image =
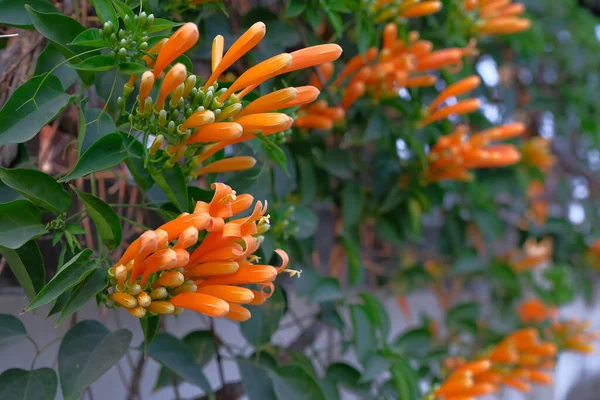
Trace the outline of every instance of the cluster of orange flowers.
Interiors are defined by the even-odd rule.
[[[525,141],[520,149],[523,159],[523,163],[528,166],[535,167],[546,173],[556,162],[556,158],[552,155],[550,147],[551,140],[536,136]]]
[[[525,242],[522,249],[514,249],[509,252],[506,257],[509,266],[514,272],[519,273],[544,267],[549,265],[552,259],[553,249],[553,240],[549,236],[540,240],[539,242],[533,238],[528,238]]]
[[[529,184],[527,192],[527,199],[528,197],[530,207],[525,216],[539,226],[543,226],[548,219],[549,211],[548,203],[544,197],[545,192],[546,190],[544,182],[540,180],[534,179]]]
[[[556,307],[548,306],[539,299],[529,299],[531,300],[524,301],[519,307],[517,311],[520,319],[523,323],[527,324],[531,323],[540,324],[547,320],[556,318],[558,315],[558,310]]]
[[[440,137],[428,155],[429,167],[425,174],[427,182],[436,182],[442,180],[469,180],[473,177],[469,169],[499,167],[515,164],[520,160],[521,156],[515,146],[508,144],[498,144],[490,145],[490,143],[515,137],[521,135],[526,127],[520,123],[511,123],[492,128],[467,136],[468,128],[460,124],[453,133]],[[452,90],[451,86],[445,90]]]
[[[407,18],[411,18],[420,17],[437,13],[442,7],[442,2],[435,0],[374,0],[370,6],[370,11],[375,17],[375,22],[380,23],[392,20],[396,22],[402,22]]]
[[[570,320],[555,322],[547,329],[547,333],[564,349],[585,354],[589,354],[595,352],[595,346],[590,342],[600,339],[600,332],[591,332],[586,330],[589,328],[589,321],[579,321],[571,319]]]
[[[466,11],[474,13],[474,20],[473,31],[481,35],[491,35],[512,34],[528,30],[531,24],[528,19],[519,17],[525,12],[525,6],[521,3],[514,3],[510,0],[464,0],[463,6]]]
[[[256,263],[260,260],[255,254],[263,240],[260,235],[269,229],[269,217],[266,213],[268,205],[257,202],[251,216],[235,219],[229,219],[249,208],[255,199],[249,194],[238,195],[226,184],[214,183],[215,193],[211,203],[197,202],[193,214],[185,213],[154,230],[145,232],[128,247],[122,257],[109,271],[113,292],[110,297],[116,305],[124,307],[133,316],[141,318],[149,314],[178,314],[185,308],[214,317],[226,317],[233,320],[244,321],[251,317],[250,311],[240,304],[260,305],[273,293],[273,282],[279,272],[287,271],[293,275],[298,271],[287,270],[288,256],[282,249],[275,250],[284,262],[278,267]],[[258,285],[260,290],[249,289],[243,285]],[[206,231],[203,239],[199,239],[199,233]]]
[[[212,73],[203,85],[199,77],[189,72],[183,64],[177,63],[167,71],[161,83],[157,100],[153,102],[150,94],[155,82],[167,67],[197,42],[199,36],[197,25],[187,22],[169,38],[159,42],[149,50],[143,61],[154,70],[142,74],[138,99],[137,115],[129,117],[133,125],[144,132],[149,125],[156,137],[150,149],[150,156],[154,156],[161,148],[166,147],[161,157],[166,158],[165,167],[171,167],[183,158],[186,162],[184,169],[188,176],[195,177],[206,173],[235,171],[251,168],[257,160],[248,156],[226,158],[204,165],[208,158],[227,146],[255,138],[256,133],[271,135],[290,129],[294,119],[284,113],[275,111],[314,102],[320,91],[313,86],[293,87],[278,90],[263,96],[245,105],[241,100],[259,85],[269,79],[282,74],[334,61],[341,55],[342,50],[337,44],[323,44],[276,55],[250,68],[242,74],[227,88],[218,89],[218,79],[231,65],[260,43],[266,33],[265,23],[259,22],[253,25],[232,44],[224,54],[224,39],[220,34],[214,38],[212,48]],[[133,76],[126,86],[126,93],[131,93],[137,77]]]

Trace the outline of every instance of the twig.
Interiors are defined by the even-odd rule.
[[[131,379],[129,388],[127,398],[132,400],[136,398],[141,399],[139,391],[139,385],[146,360],[145,356],[142,352],[139,357],[136,365]]]

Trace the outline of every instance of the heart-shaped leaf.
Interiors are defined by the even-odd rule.
[[[40,171],[31,169],[10,169],[2,168],[0,171],[0,178],[5,184],[21,194],[32,202],[44,209],[52,211],[57,214],[67,212],[71,205],[71,198],[67,191],[52,177]]]
[[[30,371],[14,368],[4,371],[0,376],[0,400],[28,400],[32,399],[39,400],[54,400],[57,390],[57,380],[56,373],[51,368],[42,368]]]
[[[22,246],[31,239],[46,232],[44,228],[41,224],[41,217],[39,209],[29,201],[25,200],[16,200],[8,203],[0,204],[0,246],[6,247],[10,249],[16,249]]]
[[[62,392],[65,400],[73,400],[78,399],[83,389],[93,383],[118,362],[128,350],[133,335],[129,330],[121,329],[112,333],[99,322],[89,320],[80,322],[68,331],[60,345],[58,356],[58,371]]]
[[[0,314],[0,352],[25,339],[27,335],[25,327],[21,321],[14,316],[6,314]]]

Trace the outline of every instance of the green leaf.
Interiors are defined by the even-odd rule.
[[[364,271],[361,261],[360,256],[360,250],[358,242],[348,234],[342,234],[342,245],[345,250],[347,255],[349,280],[351,284],[356,284]]]
[[[129,22],[125,25],[129,27],[133,26],[134,22],[134,17],[135,15],[131,8],[122,2],[118,0],[110,0],[114,7],[119,17],[123,20],[126,15],[129,17]]]
[[[342,191],[342,216],[345,229],[355,226],[360,221],[362,214],[362,210],[364,202],[363,193],[363,186],[357,182],[351,181],[345,184]]]
[[[68,331],[61,343],[58,354],[58,371],[62,392],[65,400],[73,400],[78,399],[84,389],[93,383],[111,368],[118,363],[128,350],[133,335],[128,329],[121,329],[112,333],[100,323],[96,321],[88,320],[80,322]]]
[[[29,311],[45,304],[49,303],[58,297],[64,292],[83,280],[96,266],[97,262],[95,259],[90,259],[92,253],[92,249],[86,249],[76,255],[58,271],[54,277],[49,281],[47,285],[43,287],[37,295],[25,309],[25,311]]]
[[[59,180],[59,182],[64,182],[88,175],[88,174],[108,169],[116,165],[122,161],[127,157],[127,153],[123,146],[123,141],[119,133],[112,133],[103,137],[94,143],[82,154],[77,163],[71,172]]]
[[[108,284],[107,280],[108,272],[108,268],[100,268],[94,270],[79,284],[74,288],[62,310],[60,315],[55,323],[55,327],[61,324],[64,319],[70,316],[83,307],[99,293],[106,289]]]
[[[361,374],[358,370],[350,365],[339,362],[328,365],[326,372],[326,380],[342,386],[346,389],[353,392],[363,398],[368,398],[370,393],[370,384],[364,384],[360,382]]]
[[[147,30],[148,33],[154,33],[167,30],[170,30],[176,27],[183,25],[183,23],[173,22],[169,20],[160,18],[155,18],[153,23]]]
[[[286,9],[285,13],[285,17],[288,18],[292,18],[300,16],[305,10],[308,2],[304,0],[290,0]]]
[[[71,95],[64,93],[60,80],[55,75],[50,75],[43,82],[45,74],[31,78],[15,90],[0,111],[0,145],[25,142],[33,138],[46,124],[52,120],[66,108],[72,99]]]
[[[300,239],[306,239],[312,237],[316,232],[318,228],[318,218],[314,211],[308,207],[302,206],[295,206],[293,217],[296,222],[297,227],[297,231],[294,235],[295,238]]]
[[[170,201],[177,206],[181,212],[187,212],[188,200],[187,185],[182,171],[179,165],[175,164],[172,168],[161,171],[150,169],[152,177],[156,183],[165,193]]]
[[[128,155],[128,156],[125,160],[126,165],[140,188],[145,192],[155,183],[149,171],[144,167],[144,149],[142,144],[135,137],[120,131],[123,141],[123,145]]]
[[[317,183],[315,171],[313,164],[301,156],[297,158],[299,173],[300,174],[299,179],[300,204],[305,205],[309,205],[313,202],[316,197],[317,193]]]
[[[11,202],[0,204],[0,246],[6,247],[10,249],[17,249],[22,246],[31,239],[46,232],[44,228],[41,224],[41,217],[39,209],[29,201],[25,200],[16,200]]]
[[[84,152],[97,141],[103,137],[117,131],[117,127],[111,116],[104,110],[97,108],[84,107],[86,105],[87,101],[79,106],[84,108],[83,115],[83,120],[80,120],[80,129],[78,137],[78,153],[81,157],[82,152]],[[82,123],[84,126],[84,134],[81,136],[82,130]]]
[[[65,57],[60,53],[52,43],[48,43],[40,55],[37,60],[34,76],[43,75],[52,71],[52,74],[59,78],[63,91],[65,91],[78,81],[78,75],[74,74],[72,69],[68,67]]]
[[[0,246],[0,252],[6,261],[25,292],[30,302],[45,284],[45,272],[44,261],[37,242],[32,240],[27,242],[22,246],[15,250]]]
[[[73,188],[77,195],[84,204],[88,215],[91,217],[102,240],[109,250],[112,250],[120,244],[122,235],[120,219],[117,213],[105,202],[101,199],[88,193],[83,192]]]
[[[364,302],[365,308],[372,319],[381,331],[382,335],[385,340],[389,334],[391,329],[391,323],[387,312],[383,304],[378,300],[376,296],[371,293],[364,292],[359,294]]]
[[[21,194],[32,202],[44,209],[52,211],[56,214],[67,212],[71,205],[71,197],[54,178],[40,171],[31,169],[10,169],[2,168],[0,171],[0,178],[5,184]]]
[[[71,295],[72,291],[73,290],[68,290],[64,292],[55,300],[46,317],[47,318],[55,314],[60,313],[68,301]],[[66,249],[66,247],[63,248]]]
[[[150,70],[149,68],[145,66],[138,63],[132,62],[123,62],[118,64],[119,70],[122,73],[126,75],[140,75],[144,73],[146,71]]]
[[[49,0],[0,0],[0,24],[2,24],[31,29],[33,25],[25,7],[26,4],[31,6],[38,10],[49,13],[55,13],[59,14],[60,12]]]
[[[208,392],[212,392],[211,387],[202,370],[201,366],[198,365],[190,353],[190,349],[187,345],[170,334],[161,332],[157,334],[154,340],[150,345],[148,354],[153,358],[188,382]]]
[[[114,8],[109,0],[90,0],[91,4],[93,5],[100,20],[103,23],[110,21],[115,29],[119,26],[119,21],[116,13]]]
[[[276,367],[276,361],[269,353],[261,352],[246,359],[238,357],[237,363],[245,394],[248,396],[249,400],[256,400],[275,399],[275,395],[272,382],[268,372]]]
[[[249,343],[256,346],[269,343],[271,337],[278,328],[281,320],[285,313],[287,306],[287,300],[284,292],[282,288],[277,286],[269,301],[260,306],[248,306],[252,314],[252,318],[240,324],[242,334]]]
[[[328,151],[324,153],[320,162],[321,167],[325,169],[328,173],[335,177],[342,179],[350,179],[352,176],[352,172],[349,152],[342,150],[337,149],[333,149]]]
[[[417,358],[423,358],[432,348],[434,339],[430,331],[427,327],[422,327],[418,328],[410,329],[402,333],[402,335],[397,338],[394,343],[394,347],[399,349],[404,354],[410,357]]]
[[[144,336],[144,341],[143,345],[144,353],[148,353],[149,344],[150,345],[154,339],[158,331],[160,319],[158,315],[154,315],[146,318],[141,319],[140,322]]]
[[[69,66],[75,69],[80,71],[99,72],[106,71],[111,69],[116,66],[114,57],[103,55],[94,55],[78,63],[74,64],[69,64]]]
[[[312,292],[309,297],[309,303],[317,303],[333,301],[342,299],[344,297],[341,289],[340,282],[336,278],[330,277],[326,277],[321,279],[315,288]]]
[[[0,352],[10,347],[15,344],[20,342],[26,338],[27,334],[25,327],[21,321],[14,316],[6,314],[0,314]]]
[[[321,388],[315,379],[313,378],[300,367],[295,365],[288,365],[279,367],[269,373],[272,380],[275,393],[278,400],[327,400]]]
[[[80,33],[80,34],[75,37],[71,43],[68,43],[69,46],[82,46],[96,48],[101,48],[108,47],[108,41],[101,37],[99,28],[90,28]]]
[[[369,354],[377,349],[377,342],[374,327],[369,317],[367,309],[362,305],[351,305],[350,310],[354,333],[354,337],[353,338],[356,351],[359,360],[365,360]]]
[[[28,400],[32,399],[39,400],[55,400],[57,389],[57,380],[56,373],[50,368],[42,368],[31,371],[15,368],[4,371],[0,376],[0,400]]]
[[[418,400],[422,397],[418,385],[418,377],[415,371],[413,370],[405,359],[398,359],[393,362],[391,369],[392,378],[398,392],[399,398],[409,400]]]
[[[262,147],[268,156],[274,161],[288,174],[287,164],[287,160],[285,154],[282,149],[270,140],[262,133],[257,133],[255,136],[261,141]]]
[[[391,360],[383,356],[379,353],[375,353],[367,358],[365,362],[365,369],[362,375],[359,380],[360,383],[364,383],[369,382],[384,373],[390,370]]]

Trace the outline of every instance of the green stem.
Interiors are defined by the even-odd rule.
[[[151,228],[137,222],[126,217],[121,215],[118,216],[122,219],[122,220],[131,224],[131,225],[139,227],[146,230],[151,230]]]

